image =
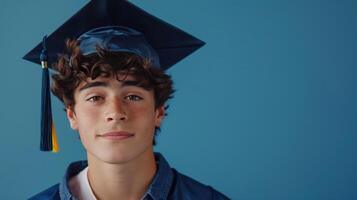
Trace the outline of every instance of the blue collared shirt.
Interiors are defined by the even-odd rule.
[[[214,199],[217,200],[225,200],[230,199],[225,196],[211,187],[198,182],[195,180],[178,172],[174,169],[170,167],[168,163],[160,153],[154,153],[158,168],[155,176],[152,182],[142,200],[206,200]],[[69,180],[89,165],[86,161],[79,161],[70,164],[64,177],[61,183],[57,184],[38,194],[30,198],[30,200],[77,200],[71,193],[68,186]]]

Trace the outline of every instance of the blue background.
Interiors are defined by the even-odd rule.
[[[320,199],[342,200],[357,199],[357,135],[357,104],[356,56],[357,36],[356,18],[357,1],[349,0],[292,1],[264,0],[221,0],[170,1],[160,0],[145,1],[133,0],[136,5],[206,41],[207,45],[167,71],[173,76],[177,90],[175,99],[170,101],[169,115],[163,125],[156,150],[162,152],[176,169],[214,187],[234,199],[260,200],[295,199],[313,200]],[[43,153],[38,151],[39,131],[41,72],[40,67],[21,59],[24,54],[40,41],[43,35],[51,33],[88,1],[54,0],[18,1],[0,0],[0,39],[1,75],[0,122],[1,128],[0,151],[1,155],[0,172],[0,185],[1,199],[24,199],[60,181],[68,164],[72,161],[86,158],[77,135],[70,129],[59,101],[53,97],[54,114],[61,150],[59,154]]]

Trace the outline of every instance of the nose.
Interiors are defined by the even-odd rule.
[[[127,113],[126,113],[124,104],[117,98],[113,98],[112,100],[107,102],[107,110],[106,115],[105,117],[107,122],[116,122],[125,121],[127,118]]]

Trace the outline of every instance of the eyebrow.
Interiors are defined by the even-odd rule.
[[[94,81],[96,82],[91,82],[86,84],[79,89],[79,91],[82,91],[89,88],[96,87],[108,87],[108,83],[107,82],[99,81]],[[121,81],[122,84],[121,87],[132,86],[136,86],[142,88],[144,87],[140,86],[139,81],[135,80],[124,80],[126,81]]]

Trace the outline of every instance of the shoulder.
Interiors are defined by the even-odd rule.
[[[75,176],[82,170],[86,167],[87,167],[87,161],[78,161],[70,164],[67,169],[64,178],[61,182],[62,183],[54,185],[28,199],[31,200],[60,200],[61,198],[60,193],[62,196],[62,198],[69,198],[71,195],[70,191],[68,187],[67,183],[69,183],[70,179]]]
[[[183,199],[187,200],[194,199],[200,199],[225,200],[230,199],[210,186],[201,183],[192,178],[180,173],[174,169],[172,169],[174,173],[174,179],[171,192],[173,199]]]
[[[56,184],[45,190],[35,195],[28,199],[31,200],[60,200],[59,191],[59,184]]]

